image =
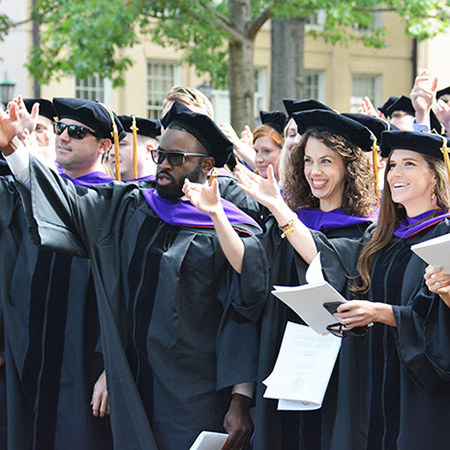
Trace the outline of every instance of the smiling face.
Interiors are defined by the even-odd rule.
[[[68,130],[66,128],[61,135],[55,137],[56,149],[56,161],[64,170],[67,175],[72,178],[78,177],[96,170],[101,170],[101,160],[102,156],[111,146],[111,140],[102,138],[98,139],[93,135],[89,133],[82,139],[71,138],[68,134]],[[89,126],[71,119],[65,118],[60,121],[68,125],[80,125],[93,131]]]
[[[435,190],[436,184],[436,175],[425,159],[420,153],[403,149],[397,149],[392,152],[388,162],[387,173],[386,178],[389,186],[393,202],[400,204],[404,206],[408,217],[414,217],[420,214],[435,208],[433,204],[432,195]]]
[[[254,149],[256,153],[255,162],[260,175],[264,178],[267,178],[267,169],[270,164],[274,165],[278,158],[281,152],[281,147],[276,144],[273,140],[270,135],[257,138],[254,143]]]
[[[184,195],[182,191],[183,184],[186,178],[193,182],[202,183],[206,180],[207,174],[214,164],[214,158],[210,157],[206,157],[186,156],[184,164],[180,166],[172,166],[166,157],[157,167],[156,175],[157,183],[157,190],[160,196],[164,198],[175,199],[180,198]],[[206,155],[205,151],[201,149],[200,144],[194,136],[187,132],[175,129],[169,129],[163,134],[160,145],[160,149],[166,152],[176,151],[178,152],[193,153],[201,155]]]
[[[331,211],[342,206],[342,198],[344,191],[346,170],[343,158],[335,151],[326,146],[323,142],[314,137],[310,137],[306,143],[304,159],[304,175],[310,187],[312,195],[319,199],[319,206],[322,211]]]

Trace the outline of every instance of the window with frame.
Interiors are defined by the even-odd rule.
[[[364,98],[368,96],[374,105],[380,105],[381,103],[382,76],[374,74],[353,74],[352,79],[351,111],[356,112]]]
[[[325,103],[325,72],[321,71],[305,71],[304,78],[304,99],[314,99]]]
[[[91,77],[85,79],[75,78],[75,96],[79,98],[96,101],[110,105],[111,101],[112,85],[111,81],[108,79],[101,78],[98,74]]]
[[[254,69],[254,108],[255,116],[257,116],[257,120],[259,120],[259,111],[267,109],[266,82],[266,67],[258,67]]]
[[[162,101],[169,90],[175,85],[180,85],[180,66],[178,62],[170,61],[147,61],[147,117],[150,119],[160,119],[163,110]]]

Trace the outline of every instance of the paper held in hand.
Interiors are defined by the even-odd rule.
[[[222,433],[212,432],[206,431],[202,431],[197,438],[189,450],[220,450],[223,446],[228,438],[228,434]]]
[[[411,246],[411,250],[415,252],[420,257],[429,264],[435,267],[441,267],[446,272],[450,272],[450,234],[446,234]]]
[[[263,397],[279,399],[278,410],[312,410],[319,409],[322,405],[323,400],[335,362],[337,358],[342,340],[332,334],[320,335],[307,326],[288,322],[275,366],[269,377],[263,382],[267,387]]]
[[[326,327],[331,324],[338,322],[323,304],[335,302],[343,303],[347,300],[327,282],[325,280],[323,276],[319,253],[311,263],[307,271],[306,276],[308,283],[300,286],[274,286],[272,293],[292,309],[315,331],[320,334],[328,332]]]

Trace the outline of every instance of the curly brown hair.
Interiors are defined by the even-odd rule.
[[[303,134],[300,143],[292,150],[291,162],[286,174],[286,180],[283,190],[283,196],[291,209],[296,209],[300,207],[306,207],[319,208],[319,199],[313,196],[308,182],[304,174],[304,164],[305,150],[308,139],[312,137],[317,139],[342,157],[346,168],[346,173],[344,181],[344,190],[341,208],[348,214],[363,217],[367,217],[371,215],[377,205],[374,177],[369,160],[361,149],[342,136],[328,131],[310,128]]]

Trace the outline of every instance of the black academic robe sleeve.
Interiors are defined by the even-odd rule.
[[[88,257],[90,249],[96,244],[110,235],[111,229],[123,214],[124,203],[123,196],[135,189],[134,185],[116,184],[113,188],[104,186],[87,188],[75,185],[71,182],[61,177],[46,167],[36,159],[30,156],[31,190],[18,183],[32,238],[35,243],[51,250],[81,257]]]

